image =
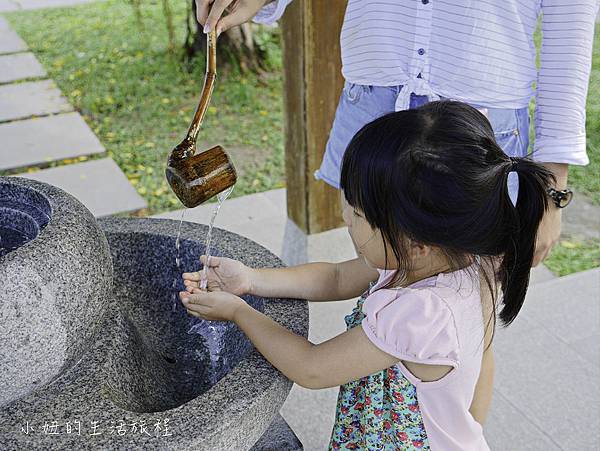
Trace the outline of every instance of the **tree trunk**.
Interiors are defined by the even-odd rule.
[[[241,71],[248,71],[261,72],[266,69],[264,65],[264,53],[259,47],[255,45],[253,29],[256,25],[249,23],[245,23],[238,27],[235,27],[225,32],[219,37],[218,44],[218,48],[221,64],[230,64],[237,65]],[[188,8],[187,21],[187,35],[185,45],[186,56],[190,59],[199,54],[204,54],[206,47],[206,36],[203,31],[201,26],[196,19],[196,8],[195,1],[191,0],[191,8]]]
[[[169,0],[162,0],[163,8],[163,12],[165,16],[167,30],[168,36],[168,42],[169,50],[173,50],[175,47],[175,33],[172,13],[171,8],[169,4]]]

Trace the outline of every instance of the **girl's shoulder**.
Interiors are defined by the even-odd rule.
[[[392,288],[397,290],[412,289],[427,287],[447,287],[456,288],[463,291],[465,287],[470,289],[474,287],[478,288],[479,275],[478,262],[461,269],[446,273],[441,273],[415,282],[406,287],[402,287]],[[372,292],[384,286],[391,281],[396,273],[396,270],[378,269],[379,277],[372,288]]]
[[[403,360],[421,363],[458,366],[459,341],[453,312],[445,302],[432,290],[425,288],[414,288],[408,287],[391,289],[381,288],[370,293],[363,305],[364,318],[362,322],[363,329],[371,341],[382,350]]]
[[[459,329],[470,316],[461,313],[465,306],[480,318],[479,290],[471,280],[455,273],[441,274],[418,282],[407,287],[393,288],[389,289],[384,287],[390,276],[389,272],[382,271],[382,276],[366,298],[363,307],[364,318],[362,325],[365,332],[372,342],[386,352],[403,360],[408,360],[413,362],[457,366],[460,352]]]

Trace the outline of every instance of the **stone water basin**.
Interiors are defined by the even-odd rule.
[[[110,298],[112,278],[112,268],[109,249],[104,233],[99,229],[93,216],[79,201],[52,186],[15,177],[0,177],[0,409],[5,405],[51,383],[80,361],[93,343],[98,333],[99,324]]]
[[[98,333],[77,364],[67,368],[48,384],[25,395],[0,408],[0,449],[184,449],[229,450],[264,449],[302,449],[300,444],[278,413],[293,384],[268,363],[253,347],[242,332],[232,323],[205,322],[189,316],[172,294],[183,288],[175,264],[175,243],[179,221],[111,217],[98,222],[108,241],[113,268],[112,293],[97,321]],[[254,267],[282,266],[278,258],[254,242],[232,233],[215,228],[213,232],[214,254],[235,258]],[[298,334],[308,336],[308,309],[305,301],[244,297],[247,302]],[[181,271],[198,270],[207,226],[185,223],[181,227]],[[278,436],[275,444],[270,436]],[[179,285],[173,290],[173,280]]]

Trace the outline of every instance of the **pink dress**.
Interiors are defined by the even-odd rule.
[[[453,366],[451,372],[436,382],[421,382],[400,362],[388,369],[340,386],[335,422],[329,449],[362,449],[401,450],[424,449],[447,451],[489,450],[480,425],[469,412],[480,370],[484,345],[484,327],[479,291],[479,279],[475,269],[470,268],[425,279],[404,288],[382,289],[393,275],[393,271],[380,271],[380,279],[359,301],[352,314],[345,317],[349,329],[361,325],[369,339],[380,349],[404,361],[420,363]]]

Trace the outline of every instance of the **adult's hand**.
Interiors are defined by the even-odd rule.
[[[536,243],[532,265],[534,267],[543,262],[548,256],[560,237],[562,221],[562,209],[556,207],[553,201],[549,200],[549,206],[540,223],[538,230]],[[568,171],[568,165],[559,163],[542,163],[546,168],[552,172],[555,178],[555,183],[554,188],[561,191],[567,187]]]
[[[533,268],[543,262],[548,256],[560,238],[561,228],[562,210],[558,208],[550,201],[549,209],[543,217],[538,230],[535,250],[532,264]]]
[[[273,0],[196,0],[197,19],[200,24],[204,26],[204,32],[206,33],[212,30],[216,26],[217,35],[228,29],[246,22],[255,16],[264,5]],[[228,14],[222,17],[223,13],[227,10]]]

